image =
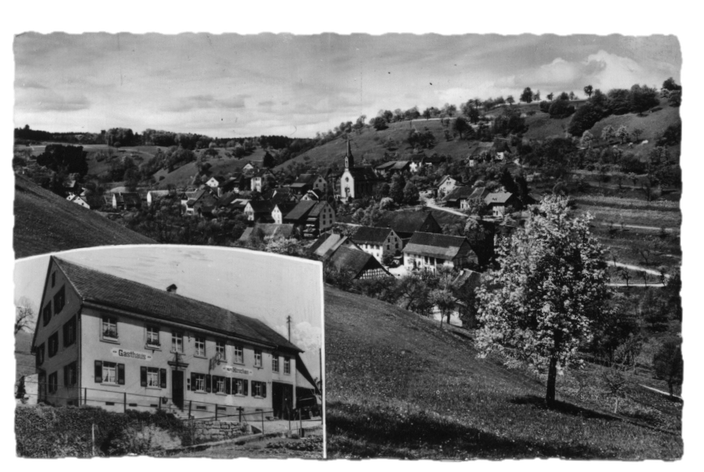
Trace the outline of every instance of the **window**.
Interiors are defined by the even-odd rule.
[[[97,360],[95,362],[94,378],[96,383],[112,384],[125,385],[125,365],[112,362],[105,362]]]
[[[53,357],[58,352],[59,342],[59,335],[57,331],[56,333],[55,333],[49,337],[48,344],[48,355],[49,357]]]
[[[248,396],[248,381],[244,379],[231,378],[232,384],[232,394],[237,395]]]
[[[219,393],[226,394],[226,378],[218,376],[213,376],[213,390],[215,393]]]
[[[51,287],[53,288],[55,286],[56,272],[53,272],[51,278]]]
[[[77,364],[75,361],[64,367],[64,386],[66,387],[75,386],[77,383]]]
[[[74,315],[68,322],[64,324],[63,329],[63,343],[64,347],[70,346],[75,343],[76,339],[76,328],[77,324],[76,322],[76,318]]]
[[[159,328],[154,326],[147,326],[147,346],[153,346],[160,347],[159,334]]]
[[[51,393],[56,393],[58,388],[58,372],[54,372],[48,376],[48,392]]]
[[[54,297],[54,313],[57,314],[62,310],[65,305],[65,287],[61,287]]]
[[[255,397],[266,398],[266,383],[264,382],[252,381],[252,396]]]
[[[243,364],[244,360],[243,349],[241,345],[235,345],[234,348],[234,357],[233,362],[236,363]]]
[[[216,355],[217,359],[226,362],[226,345],[224,342],[218,341],[216,343]]]
[[[272,371],[275,372],[279,372],[279,357],[277,354],[273,354],[272,357]]]
[[[192,390],[198,392],[206,392],[206,375],[197,373],[191,373],[191,380]],[[209,391],[208,387],[207,391]]]
[[[102,334],[103,338],[114,340],[118,340],[117,319],[112,317],[102,317]]]
[[[183,334],[179,332],[172,332],[172,344],[171,351],[174,352],[183,353]]]
[[[196,337],[195,340],[195,355],[204,357],[206,356],[206,352],[205,339]]]
[[[37,366],[42,365],[44,361],[45,351],[44,353],[45,346],[44,342],[37,348],[36,355],[36,362]]]
[[[166,388],[166,369],[153,367],[140,366],[140,383],[142,387],[157,388]]]
[[[290,375],[291,373],[291,365],[290,358],[286,357],[284,359],[284,374],[286,375]]]
[[[43,325],[43,326],[47,326],[51,319],[52,314],[51,307],[51,302],[49,302],[43,309],[42,313]]]
[[[254,353],[254,366],[257,367],[262,367],[262,352],[259,350],[255,350]]]

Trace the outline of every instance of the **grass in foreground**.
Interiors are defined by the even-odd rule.
[[[471,340],[447,330],[440,330],[437,324],[385,303],[326,287],[327,449],[329,458],[355,458],[378,457],[448,459],[482,458],[487,459],[553,457],[584,459],[678,459],[682,454],[681,436],[625,422],[591,406],[583,406],[562,394],[560,408],[549,410],[543,406],[544,384],[516,370],[508,370],[494,361],[477,359]]]

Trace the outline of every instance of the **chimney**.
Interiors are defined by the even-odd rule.
[[[167,292],[174,294],[178,293],[177,292],[177,286],[174,284],[172,284],[166,288]]]

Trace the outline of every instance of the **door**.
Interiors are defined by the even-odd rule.
[[[172,373],[172,401],[179,409],[183,409],[184,399],[184,380],[183,371],[178,371],[174,370]]]
[[[272,405],[274,412],[274,416],[281,419],[289,419],[291,416],[293,408],[293,385],[274,382],[272,384]]]

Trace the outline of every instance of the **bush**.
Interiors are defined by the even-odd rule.
[[[541,101],[539,105],[540,111],[545,113],[549,113],[550,106],[550,102],[546,101]]]
[[[575,107],[569,103],[569,100],[564,100],[560,99],[555,101],[550,105],[549,112],[551,118],[557,119],[566,118],[572,115],[575,111]]]
[[[129,430],[140,431],[149,426],[161,429],[180,438],[182,444],[190,444],[192,440],[189,429],[172,414],[161,411],[153,413],[128,410],[126,414],[111,412],[95,407],[55,407],[40,406],[16,408],[15,420],[16,446],[18,456],[36,458],[69,457],[93,457],[92,430],[95,425],[95,453],[100,456],[109,456],[131,454],[141,454],[155,451],[149,440],[127,440],[124,433]]]
[[[603,116],[602,112],[595,107],[591,103],[587,103],[577,109],[572,118],[568,127],[568,132],[574,136],[582,136],[584,132],[591,129]]]

